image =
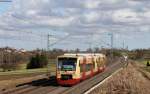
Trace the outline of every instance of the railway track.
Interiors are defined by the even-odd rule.
[[[55,77],[55,76],[49,78],[51,79],[42,79],[35,81],[29,83],[21,84],[13,88],[4,90],[2,91],[0,91],[0,94],[82,94],[91,88],[95,85],[102,81],[109,76],[118,69],[124,65],[119,62],[113,64],[108,66],[108,68],[104,72],[97,75],[78,84],[72,87],[64,87],[57,85]]]
[[[0,91],[0,94],[36,94],[34,93],[39,94],[46,94],[50,92],[55,91],[57,89],[63,88],[61,89],[64,90],[68,88],[58,86],[56,83],[55,77],[51,77],[50,79],[42,79],[35,81],[29,83],[21,84],[13,88],[6,90]],[[61,90],[58,91],[62,92]]]
[[[122,63],[121,64],[119,60],[117,63],[110,65],[109,66],[105,71],[91,78],[84,81],[85,82],[80,83],[77,85],[73,87],[72,87],[68,90],[62,93],[63,94],[83,94],[91,88],[96,85],[100,82],[107,78],[109,76],[113,73],[125,65]]]

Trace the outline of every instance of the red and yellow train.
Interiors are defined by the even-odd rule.
[[[106,66],[105,67],[106,61],[106,56],[103,54],[92,54],[80,53],[78,54],[65,54],[61,56],[58,56],[57,61],[57,65],[56,78],[59,85],[67,85],[71,86],[76,84],[88,78],[92,77],[97,74],[105,70]]]

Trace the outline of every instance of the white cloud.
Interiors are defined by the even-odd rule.
[[[90,39],[86,37],[92,33],[97,34],[105,34],[113,31],[114,32],[118,34],[125,34],[127,37],[132,32],[140,31],[144,32],[148,32],[149,28],[146,26],[150,24],[150,14],[149,10],[150,6],[148,2],[144,0],[144,2],[139,1],[127,0],[31,0],[27,2],[27,0],[14,0],[12,8],[6,13],[5,14],[0,16],[0,27],[1,33],[12,31],[12,32],[19,31],[25,31],[27,30],[35,32],[39,30],[48,33],[49,30],[51,34],[52,33],[57,33],[55,34],[62,33],[69,34],[75,36],[76,39],[79,38],[84,38],[88,41],[90,41]],[[72,40],[75,44],[77,40]],[[98,39],[98,35],[94,38]],[[65,41],[70,41],[69,39]],[[141,26],[140,30],[139,29]]]
[[[94,22],[98,20],[100,15],[96,12],[90,12],[88,13],[88,12],[84,14],[84,15],[86,22],[90,23]]]
[[[56,26],[56,27],[60,27],[61,26],[62,27],[62,26],[67,26],[72,23],[71,23],[74,19],[73,17],[65,17],[65,18],[51,17],[50,19],[49,17],[37,17],[37,20],[36,21],[32,21],[36,23],[39,24],[39,25],[42,24],[42,25]],[[40,23],[38,23],[40,19],[41,20]],[[42,19],[42,20],[41,19]]]
[[[100,3],[101,3],[101,0],[86,0],[85,3],[84,3],[86,8],[98,8]]]
[[[113,14],[113,20],[116,22],[121,22],[134,23],[138,23],[142,20],[139,18],[139,14],[135,12],[130,9],[122,9],[115,11]]]
[[[110,4],[115,4],[123,1],[121,0],[106,0],[103,2]]]
[[[147,18],[150,18],[150,11],[146,11],[148,12],[143,13],[143,16]]]

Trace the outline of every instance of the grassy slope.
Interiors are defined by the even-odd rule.
[[[29,69],[27,70],[24,68],[20,70],[8,72],[0,72],[0,90],[4,88],[9,88],[10,86],[10,88],[15,86],[21,83],[24,83],[31,82],[31,81],[40,79],[47,78],[47,76],[45,75],[41,75],[43,74],[47,74],[47,72],[51,72],[51,74],[54,74],[56,69],[56,64],[52,62],[51,61],[48,65],[48,71],[47,68],[33,69]],[[23,67],[25,66],[24,64]]]
[[[0,72],[0,80],[4,80],[15,79],[25,77],[31,77],[37,75],[43,74],[47,74],[47,72],[55,72],[56,68],[56,64],[54,63],[50,63],[49,65],[48,63],[48,68],[44,68],[34,69],[28,69],[28,70],[24,68],[24,69],[14,71],[4,72]]]
[[[150,88],[149,90],[150,84],[150,79],[147,78],[132,65],[131,64],[126,68],[125,68],[110,79],[106,82],[100,87],[91,92],[91,94],[150,94]]]
[[[40,72],[46,72],[47,70],[47,68],[39,68],[37,69],[25,69],[13,71],[4,72],[0,72],[0,75],[6,75],[19,74],[31,73]],[[55,71],[55,64],[53,62],[51,65],[50,63],[48,69],[52,71]]]
[[[56,66],[55,61],[54,59],[53,59],[49,61],[48,65],[49,66],[45,68],[31,69],[26,69],[27,64],[23,63],[25,64],[20,64],[18,70],[14,71],[2,72],[2,69],[0,69],[0,75],[6,75],[19,74],[25,74],[29,73],[42,72],[46,72],[47,70],[47,69],[51,71],[55,71]]]
[[[148,68],[147,65],[147,60],[138,60],[136,61],[140,64],[140,68],[141,68],[149,72],[150,72],[150,65]]]

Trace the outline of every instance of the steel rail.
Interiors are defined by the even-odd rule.
[[[97,84],[102,81],[113,73],[117,70],[123,67],[123,64],[118,61],[118,62],[111,65],[107,68],[104,72],[100,73],[97,75],[91,78],[86,80],[81,83],[80,83],[77,85],[72,87],[66,91],[60,94],[83,94],[84,93],[91,88]]]

